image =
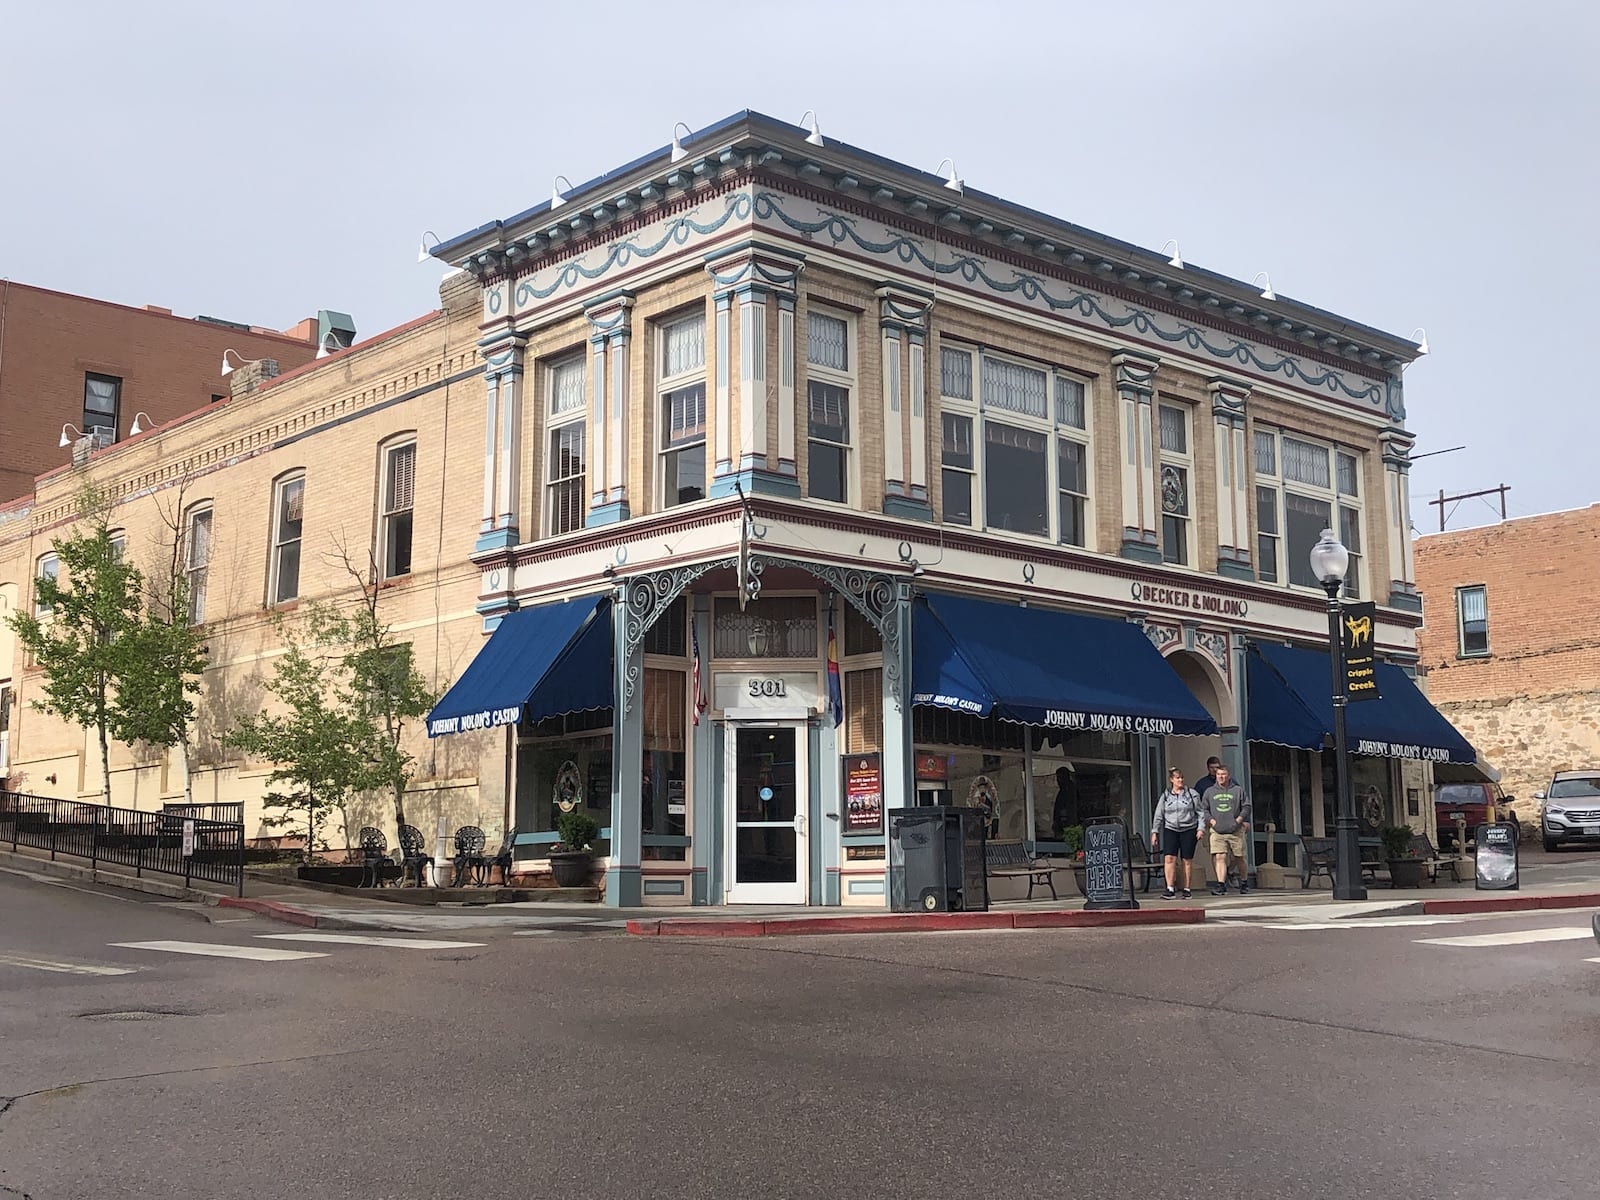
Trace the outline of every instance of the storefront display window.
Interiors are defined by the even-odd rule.
[[[580,714],[540,723],[517,741],[514,819],[519,832],[554,835],[561,812],[580,808],[606,831],[611,825],[612,773],[612,745],[610,709],[596,713]],[[598,855],[610,853],[610,837],[604,837],[593,846]],[[535,846],[537,856],[549,853],[550,842]],[[602,721],[603,728],[592,727]]]
[[[1379,829],[1393,823],[1393,759],[1352,754],[1350,758],[1350,781],[1356,815],[1361,837],[1376,837]],[[1324,823],[1330,837],[1336,829],[1336,789],[1335,762],[1333,754],[1323,754],[1322,758]]]
[[[682,838],[687,833],[687,677],[684,670],[646,667],[643,698],[644,752],[641,767],[641,831],[644,843],[641,855],[645,861],[686,861],[688,846],[651,844],[652,837]]]

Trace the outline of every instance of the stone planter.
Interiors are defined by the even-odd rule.
[[[564,851],[552,852],[549,856],[551,870],[557,886],[565,888],[590,886],[593,877],[594,857],[590,851]]]
[[[363,881],[364,867],[359,864],[331,865],[302,865],[295,870],[297,878],[308,881],[351,887],[359,887]]]
[[[1409,887],[1421,887],[1424,876],[1424,861],[1418,857],[1409,859],[1388,859],[1388,866],[1392,888]]]

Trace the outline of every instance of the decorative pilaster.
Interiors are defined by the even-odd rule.
[[[729,495],[741,486],[747,494],[761,492],[792,497],[800,496],[796,462],[796,285],[804,258],[787,251],[752,242],[710,258],[706,267],[716,286],[715,467],[708,494],[712,496]],[[731,388],[733,306],[738,305],[739,419],[735,434]],[[778,386],[769,389],[768,350],[774,335],[778,342]],[[776,447],[772,443],[771,424],[777,425]]]
[[[642,821],[641,774],[643,731],[643,705],[621,702],[625,694],[631,696],[634,683],[642,678],[642,630],[638,637],[630,627],[638,623],[629,609],[628,584],[615,587],[610,608],[613,630],[614,686],[611,796],[610,852],[607,861],[604,902],[609,907],[636,907],[642,903]]]
[[[1254,579],[1250,541],[1250,465],[1245,435],[1245,410],[1250,391],[1248,384],[1220,376],[1209,380],[1208,389],[1211,396],[1216,448],[1216,485],[1218,528],[1218,574],[1241,579]]]
[[[594,527],[628,519],[630,512],[627,488],[627,449],[629,442],[629,355],[633,293],[619,290],[598,298],[584,310],[591,324],[591,360],[593,409],[589,417],[591,433],[588,468],[590,475],[591,500],[586,524]]]
[[[1142,352],[1125,349],[1112,357],[1119,404],[1122,457],[1122,486],[1123,556],[1141,561],[1160,562],[1159,525],[1160,510],[1157,501],[1157,458],[1154,439],[1153,378],[1160,359]]]
[[[1388,599],[1389,606],[1421,612],[1422,600],[1415,587],[1412,534],[1409,501],[1409,479],[1410,453],[1415,441],[1413,434],[1399,428],[1389,428],[1379,434],[1384,473],[1390,589]]]
[[[474,551],[512,548],[519,543],[518,508],[520,489],[521,400],[523,380],[525,339],[518,336],[497,334],[480,348],[486,363],[484,470],[483,503],[479,534]]]
[[[932,520],[928,481],[928,434],[926,408],[926,332],[932,299],[929,294],[884,285],[875,292],[880,301],[880,326],[882,335],[884,460],[885,487],[883,511],[887,514],[923,520]]]

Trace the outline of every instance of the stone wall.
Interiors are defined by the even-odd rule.
[[[1567,769],[1600,768],[1600,689],[1558,694],[1443,703],[1438,706],[1487,761],[1502,772],[1502,789],[1520,799],[1519,814],[1530,819],[1538,809],[1531,799],[1534,791],[1547,789],[1554,772]]]

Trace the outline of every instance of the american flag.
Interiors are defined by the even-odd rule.
[[[691,621],[692,656],[693,720],[695,727],[700,723],[701,714],[705,711],[708,701],[702,690],[701,671],[701,658],[698,643],[697,631]]]

